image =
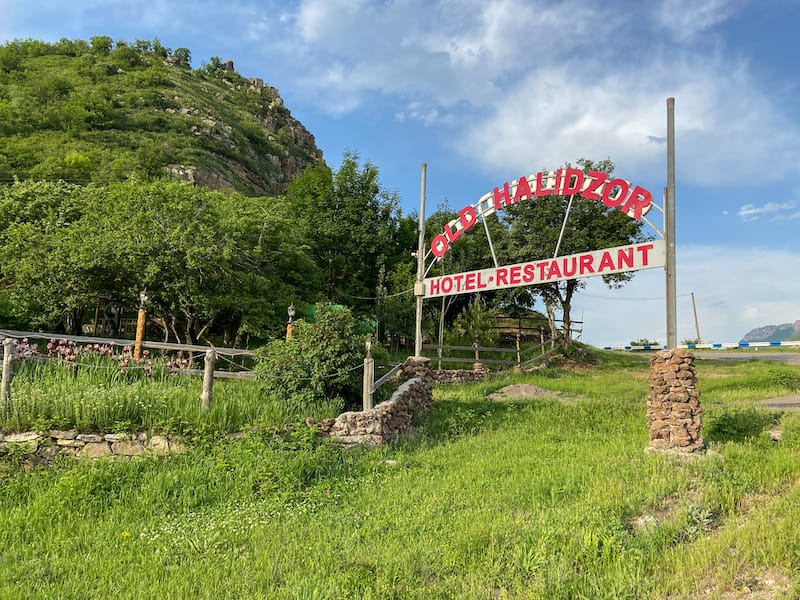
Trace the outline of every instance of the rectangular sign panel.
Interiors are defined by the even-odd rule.
[[[455,274],[428,278],[424,280],[425,298],[429,298],[539,284],[653,268],[665,266],[666,260],[666,248],[664,240],[657,240],[566,256]]]

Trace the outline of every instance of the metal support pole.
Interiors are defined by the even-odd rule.
[[[667,348],[677,348],[677,332],[676,253],[675,210],[675,163],[674,98],[667,98],[667,186],[664,201],[664,209],[666,244],[666,288]]]
[[[3,407],[6,415],[10,414],[11,408],[11,382],[13,378],[13,362],[16,352],[14,339],[10,338],[5,338],[3,342],[2,382],[0,385],[0,394],[2,394]]]
[[[416,299],[415,355],[417,357],[421,357],[423,344],[422,331],[424,289],[425,253],[425,207],[426,185],[426,173],[427,167],[426,163],[422,163],[421,172],[421,184],[417,257],[417,278],[414,287],[414,292]]]
[[[210,349],[206,351],[204,362],[203,387],[200,399],[201,399],[201,408],[202,412],[207,412],[211,406],[213,394],[213,387],[214,373],[216,358],[216,350]]]
[[[696,332],[696,339],[698,344],[701,343],[701,336],[699,327],[699,323],[696,304],[694,292],[691,292],[692,303]]]

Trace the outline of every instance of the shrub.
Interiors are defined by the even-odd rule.
[[[353,406],[357,404],[361,387],[362,371],[358,368],[363,365],[364,339],[358,332],[358,324],[348,308],[317,303],[315,321],[299,320],[295,322],[292,336],[288,341],[274,340],[257,352],[256,377],[263,382],[265,392],[299,416],[305,414],[333,401],[342,406]]]

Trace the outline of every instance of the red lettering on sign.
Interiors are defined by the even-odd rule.
[[[495,270],[495,282],[497,286],[503,285],[507,285],[508,283],[507,277],[508,273],[506,268],[502,267]]]
[[[545,280],[545,275],[544,271],[548,263],[544,262],[540,262],[537,264],[539,271],[539,278],[540,282]]]
[[[617,207],[623,202],[629,190],[629,184],[624,180],[617,178],[615,178],[606,185],[603,192],[602,200],[605,205],[609,207]],[[615,192],[616,190],[616,195],[611,195]]]
[[[623,266],[633,268],[634,262],[633,248],[627,248],[618,250],[618,264],[619,268],[623,268]]]
[[[640,220],[644,211],[652,202],[652,195],[649,190],[637,185],[631,192],[621,210],[636,220]]]
[[[567,195],[571,195],[579,193],[584,183],[584,174],[580,169],[570,168],[565,171],[565,177],[562,194]]]
[[[532,194],[531,189],[526,177],[522,176],[524,177],[520,177],[516,187],[512,203],[517,203],[522,200],[531,198]]]
[[[651,243],[639,246],[635,249],[642,255],[642,265],[645,267],[649,265],[649,253],[655,246]]]
[[[580,274],[583,275],[586,273],[594,273],[593,262],[593,255],[582,255],[579,257],[580,261]]]
[[[465,284],[465,290],[470,291],[476,289],[476,283],[477,273],[471,272],[466,275]]]
[[[441,258],[447,251],[449,247],[449,243],[446,237],[442,234],[437,234],[433,239],[431,245],[431,251],[437,258]]]
[[[509,271],[510,275],[510,285],[521,285],[521,265],[516,265],[511,267]]]
[[[577,271],[577,266],[578,262],[577,257],[574,256],[569,259],[565,258],[562,262],[563,266],[563,275],[566,277],[574,277]],[[571,267],[568,267],[567,264],[571,260]]]
[[[496,187],[494,188],[493,193],[494,204],[495,210],[500,210],[511,203],[509,184],[507,182],[503,184],[503,188],[502,192]]]
[[[615,269],[615,264],[609,252],[608,251],[604,251],[599,264],[598,268],[598,272],[602,272],[603,270],[610,269]]]
[[[554,193],[557,194],[561,194],[562,192],[560,191],[562,180],[562,171],[563,170],[559,169],[556,172],[556,178],[554,188]]]
[[[478,289],[485,289],[488,285],[487,283],[483,282],[482,277],[482,273],[478,271],[478,280],[477,285]]]
[[[535,278],[535,264],[529,263],[524,265],[523,272],[523,283],[531,283]]]
[[[537,197],[546,196],[552,194],[552,190],[548,189],[543,189],[542,178],[543,172],[538,172],[536,176],[536,187],[535,194]]]
[[[434,279],[430,281],[430,288],[428,292],[428,295],[436,295],[439,293],[440,287],[440,282],[438,279]]]
[[[449,243],[452,243],[459,239],[463,231],[461,227],[459,221],[454,223],[449,223],[444,226],[444,233]]]
[[[600,196],[597,191],[600,187],[608,178],[608,174],[596,171],[589,171],[587,179],[587,187],[582,191],[581,196],[584,198],[594,200],[599,200]]]
[[[453,283],[451,277],[443,277],[441,280],[441,290],[443,294],[448,294],[452,291],[453,287]]]
[[[558,265],[558,261],[554,260],[550,262],[550,268],[548,272],[548,279],[557,278],[561,278],[561,273],[560,269]]]
[[[458,292],[462,291],[462,285],[464,278],[464,273],[460,274],[453,275],[453,277],[455,284],[455,290]]]
[[[467,231],[477,222],[477,218],[475,210],[472,206],[467,206],[459,212],[459,217],[463,230]]]

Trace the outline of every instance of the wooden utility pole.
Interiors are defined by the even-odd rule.
[[[675,212],[675,145],[674,116],[675,98],[667,98],[667,184],[664,202],[665,232],[666,242],[666,291],[667,347],[673,349],[677,347],[677,332],[676,253]]]
[[[425,250],[425,211],[426,189],[426,175],[427,167],[426,163],[422,163],[421,174],[420,208],[418,230],[417,265],[417,275],[414,287],[414,292],[416,299],[415,353],[415,356],[422,357],[423,343],[422,330],[424,290]]]

